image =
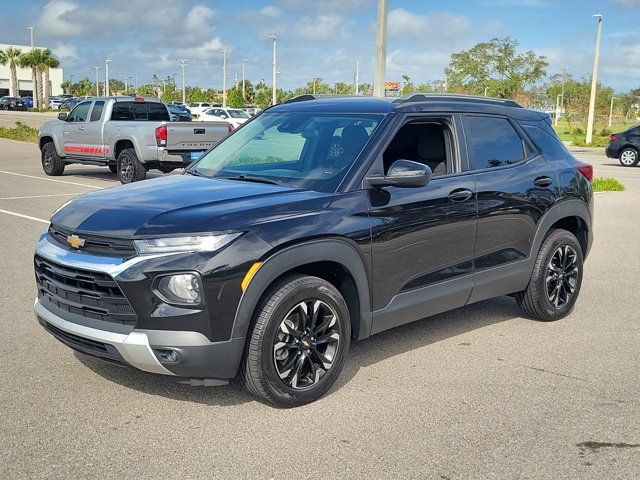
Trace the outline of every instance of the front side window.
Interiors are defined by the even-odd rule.
[[[475,169],[481,169],[497,167],[513,164],[522,161],[524,157],[523,141],[508,120],[503,118],[483,116],[467,116],[465,120],[465,129],[475,161]]]
[[[91,122],[97,121],[101,118],[104,107],[104,101],[96,101],[91,112],[90,121]]]
[[[325,192],[331,192],[335,190],[381,120],[383,115],[362,115],[299,113],[265,113],[230,136],[202,157],[188,173],[215,178],[229,178],[237,180],[256,179],[273,183]],[[333,135],[339,128],[340,135]]]
[[[88,115],[91,102],[84,102],[80,103],[72,110],[67,118],[67,122],[85,122]]]
[[[242,110],[238,109],[231,109],[227,111],[232,118],[250,118],[250,117],[247,113]]]

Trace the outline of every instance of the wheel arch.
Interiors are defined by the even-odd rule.
[[[38,143],[39,149],[41,152],[46,143],[53,143],[57,153],[60,155],[60,153],[61,153],[56,140],[54,136],[49,134],[47,134],[42,136],[38,139]]]
[[[138,150],[134,139],[126,137],[127,138],[122,138],[116,141],[114,145],[113,151],[114,159],[118,160],[117,159],[119,155],[124,149],[129,148],[133,148],[137,155]]]
[[[592,225],[592,217],[589,208],[585,202],[580,200],[567,200],[551,208],[540,221],[538,227],[531,251],[532,253],[530,258],[534,260],[544,240],[552,229],[561,228],[569,231],[575,235],[582,249],[583,257],[586,259],[591,246],[592,236],[591,223]]]
[[[265,260],[252,278],[242,296],[236,312],[232,336],[234,338],[247,336],[256,307],[264,294],[274,282],[286,275],[294,273],[301,273],[322,278],[335,286],[344,297],[350,312],[353,337],[358,340],[368,337],[371,329],[371,306],[368,276],[362,259],[356,248],[345,240],[335,239],[323,239],[290,246],[271,255]]]

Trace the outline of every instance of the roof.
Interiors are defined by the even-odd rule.
[[[445,112],[450,113],[457,112],[502,114],[521,119],[540,120],[540,113],[524,108],[513,100],[497,98],[452,94],[426,94],[421,93],[398,97],[389,97],[385,98],[343,95],[317,95],[307,94],[296,97],[270,108],[269,111],[309,111],[330,113],[377,113],[384,114],[392,112]]]

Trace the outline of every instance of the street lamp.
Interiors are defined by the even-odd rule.
[[[485,86],[484,91],[484,97],[487,97],[489,87],[487,86]]]
[[[613,95],[611,98],[610,111],[609,116],[608,127],[611,128],[612,124],[612,119],[613,109],[615,97]]]
[[[182,103],[186,105],[186,98],[185,79],[185,68],[187,64],[188,66],[188,60],[186,59],[179,59],[180,64],[182,69]]]
[[[558,119],[560,114],[561,108],[560,100],[562,97],[562,101],[564,104],[564,94],[561,93],[557,95],[556,104],[555,116],[554,121],[554,125],[557,126],[558,124]]]
[[[586,143],[589,144],[592,142],[593,127],[594,123],[595,105],[597,85],[598,66],[600,42],[602,27],[602,14],[596,14],[592,16],[597,19],[598,22],[596,38],[596,43],[594,57],[594,61],[590,99],[589,108],[588,122],[586,136]]]
[[[354,80],[354,91],[355,95],[359,95],[359,63],[360,62],[356,61],[354,63],[355,67]]]
[[[71,94],[72,81],[72,77],[74,76],[73,74],[69,74],[69,87],[68,94]]]
[[[100,67],[99,66],[95,66],[94,68],[96,72],[96,97],[99,97],[99,71]]]
[[[276,35],[269,35],[268,38],[273,38],[273,56],[272,69],[273,67],[272,76],[272,105],[275,105],[277,102],[277,88],[276,84],[277,80],[276,81],[277,73],[277,39]]]
[[[226,78],[227,73],[226,72],[226,57],[227,51],[228,50],[224,49],[220,51],[223,55],[223,64],[222,79],[223,101],[223,108],[226,108],[227,104]]]
[[[104,87],[105,92],[105,96],[109,96],[110,95],[109,82],[109,65],[112,61],[110,59],[106,59],[105,64],[105,89]]]
[[[385,92],[384,88],[385,84],[386,58],[387,34],[388,0],[378,0],[377,22],[376,39],[376,65],[373,96],[378,97],[385,97]]]
[[[242,59],[242,96],[244,100],[246,98],[245,91],[245,63],[249,60],[245,58],[246,59]]]
[[[34,27],[28,27],[28,29],[30,32],[30,43],[32,50],[34,46]]]

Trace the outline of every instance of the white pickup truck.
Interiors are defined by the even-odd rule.
[[[123,184],[143,180],[148,170],[155,169],[167,173],[177,168],[185,167],[226,136],[233,129],[226,121],[213,121],[194,124],[190,122],[170,122],[170,115],[166,106],[160,99],[122,96],[92,98],[79,103],[68,113],[60,113],[57,120],[47,122],[39,129],[39,145],[44,173],[54,176],[62,175],[67,164],[75,163],[106,166],[117,175]]]

